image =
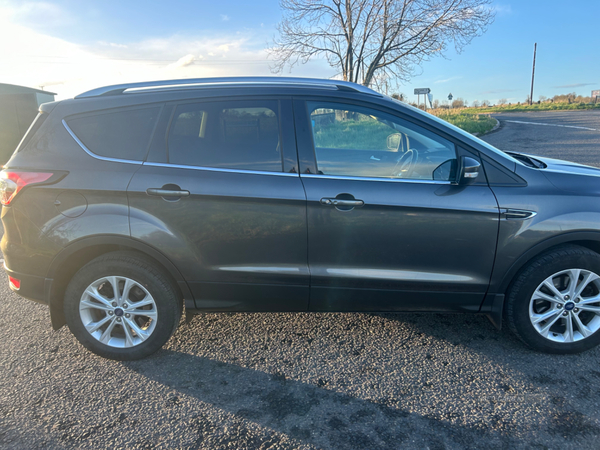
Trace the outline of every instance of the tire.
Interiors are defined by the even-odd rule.
[[[541,255],[530,262],[517,276],[509,289],[505,311],[505,317],[511,331],[526,344],[536,350],[548,353],[561,354],[573,354],[588,350],[600,344],[600,255],[586,248],[572,245],[558,248]]]
[[[71,280],[66,290],[64,302],[64,310],[67,324],[72,333],[84,347],[102,357],[115,360],[134,360],[143,358],[157,351],[168,341],[178,326],[182,311],[182,300],[173,284],[161,269],[142,255],[132,252],[113,252],[101,256],[91,261],[78,271]],[[115,284],[119,292],[119,297],[115,297]]]

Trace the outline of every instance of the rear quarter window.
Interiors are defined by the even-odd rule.
[[[160,107],[152,107],[150,108],[122,110],[90,114],[83,116],[75,116],[66,120],[67,125],[88,150],[99,156],[118,159],[140,161],[144,160],[154,127],[160,112]]]
[[[17,152],[23,151],[27,146],[27,145],[32,138],[39,129],[48,116],[49,114],[40,112],[36,117],[25,134],[24,135],[17,148],[16,151]]]

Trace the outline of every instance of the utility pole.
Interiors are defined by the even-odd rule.
[[[535,72],[536,53],[537,49],[537,43],[535,43],[534,46],[533,66],[532,73],[531,90],[530,95],[529,104],[532,105],[533,99],[534,80]]]

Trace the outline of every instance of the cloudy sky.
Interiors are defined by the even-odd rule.
[[[277,0],[166,1],[112,0],[62,0],[37,2],[0,0],[0,82],[43,88],[58,94],[58,98],[67,98],[89,89],[103,85],[148,80],[215,76],[270,75],[270,61],[265,50],[276,33],[275,26],[282,16]],[[460,54],[449,52],[446,58],[438,58],[425,63],[413,79],[393,90],[410,95],[415,87],[430,87],[435,98],[444,99],[449,93],[470,101],[507,99],[514,102],[524,100],[529,91],[534,41],[538,43],[535,97],[570,92],[589,95],[591,89],[600,89],[599,34],[600,0],[566,2],[557,0],[508,1],[495,3],[497,18],[485,35],[477,39]],[[333,77],[337,72],[322,60],[315,60],[291,70],[292,76]]]

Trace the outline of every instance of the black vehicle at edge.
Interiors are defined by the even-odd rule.
[[[555,353],[578,353],[600,344],[600,170],[568,162],[501,151],[435,117],[362,86],[340,81],[296,78],[223,78],[139,83],[98,88],[68,100],[41,105],[38,116],[2,172],[0,187],[4,233],[1,244],[11,289],[22,296],[49,305],[54,330],[67,323],[78,340],[91,351],[112,359],[135,359],[149,355],[162,346],[175,331],[184,307],[187,314],[211,311],[385,312],[414,311],[483,313],[500,329],[503,319],[517,336],[534,349]]]

